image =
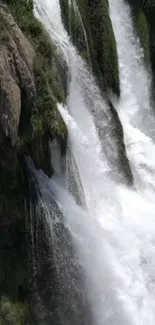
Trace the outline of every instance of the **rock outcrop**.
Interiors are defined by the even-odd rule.
[[[35,56],[35,52],[31,44],[24,36],[5,6],[0,6],[0,28],[1,32],[0,39],[0,104],[1,108],[0,113],[0,141],[4,141],[4,136],[10,139],[12,145],[14,146],[17,141],[20,121],[23,117],[30,121],[31,112],[36,93],[33,70],[33,61]]]
[[[51,176],[53,172],[50,153],[49,142],[56,138],[60,143],[62,155],[65,153],[65,149],[67,137],[67,133],[65,125],[57,109],[57,102],[65,102],[66,94],[66,80],[67,70],[60,53],[54,45],[42,26],[34,16],[33,11],[33,1],[19,0],[10,1],[5,1],[8,6],[0,4],[0,323],[15,324],[34,324],[35,320],[33,319],[32,286],[31,279],[33,275],[32,267],[29,263],[29,255],[32,247],[27,247],[32,240],[30,223],[29,198],[28,182],[25,171],[24,164],[25,155],[31,156],[35,164],[38,169],[43,169],[45,173]],[[43,245],[45,239],[43,235],[41,226],[40,234],[44,238],[40,241]]]

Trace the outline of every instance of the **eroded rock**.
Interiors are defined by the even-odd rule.
[[[9,137],[13,146],[14,146],[17,140],[19,128],[19,123],[28,123],[31,114],[31,110],[35,96],[35,85],[33,73],[33,62],[35,55],[35,51],[30,43],[21,32],[11,15],[4,6],[0,6],[0,79],[0,123],[1,127],[0,136],[0,140],[3,142],[4,136]],[[24,116],[24,122],[22,121]]]

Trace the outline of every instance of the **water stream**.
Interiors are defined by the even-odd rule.
[[[71,78],[68,88],[68,98],[66,107],[60,104],[58,106],[69,132],[70,149],[69,156],[76,160],[72,171],[80,181],[73,185],[71,190],[66,189],[60,176],[56,175],[53,179],[43,182],[38,175],[38,182],[44,197],[52,198],[59,207],[64,219],[64,224],[71,236],[79,262],[83,269],[85,298],[89,304],[94,325],[147,325],[155,325],[155,278],[154,274],[155,260],[155,226],[154,213],[155,209],[154,196],[154,189],[155,183],[153,179],[155,167],[154,160],[154,140],[150,96],[150,77],[144,66],[142,51],[132,26],[129,8],[123,0],[110,0],[110,11],[117,42],[120,69],[121,91],[122,95],[119,102],[114,101],[124,129],[126,146],[135,178],[136,190],[132,190],[119,181],[124,179],[119,170],[118,161],[117,142],[113,133],[113,122],[109,109],[86,66],[76,52],[61,22],[59,2],[55,0],[36,0],[35,13],[44,24],[51,36],[57,43],[64,55],[69,67]],[[47,204],[41,203],[46,206],[47,221],[51,232],[51,238],[53,232],[51,211]],[[76,199],[76,185],[80,188],[79,192],[84,205],[80,206]],[[62,324],[72,324],[68,314],[63,315]],[[80,318],[80,324],[90,324],[89,317]],[[79,324],[78,314],[75,310],[74,323]],[[72,176],[68,167],[67,180]],[[74,302],[73,310],[81,307]],[[68,276],[68,281],[72,282],[72,278]],[[63,249],[61,255],[61,263],[63,258]],[[119,183],[116,181],[118,173]],[[77,292],[77,288],[70,286]],[[59,265],[59,257],[56,261]],[[69,274],[69,266],[66,266]],[[78,169],[76,174],[74,168]]]
[[[135,182],[138,187],[146,188],[149,186],[154,188],[154,182],[151,181],[155,171],[154,156],[154,147],[155,133],[154,126],[155,120],[152,103],[151,102],[151,95],[150,91],[151,87],[151,75],[146,69],[144,62],[144,55],[143,50],[140,46],[140,42],[134,31],[131,15],[131,11],[128,3],[123,0],[116,1],[114,0],[109,0],[111,18],[116,39],[119,59],[119,66],[121,89],[121,98],[119,102],[113,102],[118,112],[124,129],[125,137],[126,147],[130,160],[135,178]]]

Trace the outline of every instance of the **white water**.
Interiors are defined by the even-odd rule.
[[[82,142],[85,141],[85,146],[89,151],[88,164],[92,162],[98,166],[99,166],[101,172],[110,171],[114,175],[117,180],[122,180],[124,176],[119,167],[119,156],[118,147],[120,147],[120,139],[117,134],[117,125],[114,125],[113,120],[113,115],[107,104],[101,95],[100,91],[96,85],[93,77],[89,72],[86,66],[79,56],[71,43],[67,34],[63,27],[60,18],[60,10],[58,1],[52,1],[46,0],[44,2],[37,0],[36,15],[45,25],[51,36],[57,43],[64,55],[69,67],[71,81],[69,87],[70,87],[68,101],[68,107],[69,111],[72,116],[71,119],[76,126],[77,123],[77,130],[79,138],[75,137],[75,128],[72,127],[72,122],[69,126],[71,134],[74,132],[73,141],[77,140],[77,146],[79,146],[80,137]],[[76,152],[76,145],[73,145],[72,148],[74,152],[75,159],[81,159],[79,154]],[[98,138],[104,138],[104,142],[100,142]],[[84,140],[88,137],[88,141]],[[103,165],[103,160],[104,162],[104,168]]]
[[[138,39],[134,33],[131,16],[130,8],[128,4],[124,0],[120,0],[116,2],[115,0],[109,0],[111,18],[116,39],[119,59],[120,82],[121,84],[121,99],[118,108],[125,119],[135,125],[140,124],[141,128],[145,127],[143,121],[144,115],[151,120],[147,115],[151,112],[150,98],[150,94],[151,78],[146,70],[144,66],[144,57],[142,48],[140,48],[140,43]]]
[[[150,99],[151,77],[144,65],[144,56],[142,48],[140,48],[140,42],[134,32],[129,4],[123,0],[116,1],[114,0],[109,0],[111,18],[116,39],[119,59],[119,66],[121,89],[121,98],[119,102],[115,103],[124,129],[126,146],[129,158],[132,165],[136,183],[139,187],[145,188],[149,185],[154,188],[154,183],[152,179],[155,172],[154,153],[154,144],[151,138],[155,139],[155,127],[154,129],[155,121],[154,114]]]
[[[65,216],[65,221],[74,241],[80,261],[83,265],[86,275],[86,292],[91,305],[95,325],[147,325],[155,325],[155,278],[154,274],[155,260],[155,226],[154,213],[155,209],[154,196],[154,185],[153,176],[154,166],[152,153],[154,149],[154,145],[148,134],[142,133],[145,128],[145,110],[150,111],[149,88],[149,78],[143,66],[139,52],[139,47],[132,30],[129,10],[122,0],[110,0],[110,8],[117,41],[120,64],[120,72],[122,95],[121,100],[118,104],[118,108],[125,132],[128,152],[136,171],[140,167],[140,175],[143,179],[147,191],[139,193],[115,184],[109,176],[113,164],[109,163],[110,158],[116,162],[117,151],[114,139],[111,135],[108,109],[102,99],[93,79],[77,55],[61,23],[59,6],[57,2],[48,0],[44,1],[37,0],[37,14],[51,34],[55,38],[68,60],[71,76],[71,80],[69,88],[68,109],[59,104],[59,109],[68,127],[71,146],[78,169],[82,185],[87,208],[86,211],[77,205],[72,195],[67,192],[56,178],[50,181],[50,185]],[[97,134],[102,131],[102,144]],[[142,118],[139,123],[138,116],[142,114]]]

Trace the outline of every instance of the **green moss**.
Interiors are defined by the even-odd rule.
[[[88,10],[88,14],[91,31],[93,41],[94,59],[94,66],[97,62],[96,71],[99,71],[101,81],[105,89],[106,90],[110,88],[119,96],[119,83],[118,64],[118,60],[115,39],[107,5],[107,1],[103,0],[97,1],[95,4],[92,0],[88,1],[89,5]]]
[[[18,222],[25,219],[25,183],[22,165],[24,156],[28,155],[32,157],[37,168],[42,168],[50,177],[53,172],[51,164],[51,160],[49,146],[49,140],[55,137],[59,140],[62,148],[62,153],[66,153],[64,149],[66,145],[67,133],[66,127],[57,109],[57,102],[65,102],[66,95],[60,72],[60,67],[61,57],[59,53],[42,26],[36,19],[33,14],[33,8],[32,3],[25,0],[19,1],[6,1],[19,25],[20,25],[32,44],[36,52],[34,63],[34,74],[36,89],[36,96],[33,107],[31,109],[31,125],[24,125],[24,132],[20,124],[19,138],[16,145],[12,148],[11,141],[4,136],[4,139],[0,139],[0,227],[3,220],[9,225],[13,223],[17,226]],[[5,291],[5,294],[10,293],[11,284],[16,287],[16,281],[12,280],[9,286],[5,285],[8,291]],[[8,35],[4,33],[1,37],[1,42],[9,42]],[[1,288],[1,276],[0,278],[0,290]]]
[[[62,12],[62,17],[65,25],[67,29],[71,36],[74,43],[77,47],[81,54],[83,58],[87,59],[91,58],[91,60],[93,71],[98,80],[102,90],[106,91],[111,88],[118,96],[120,93],[119,84],[118,61],[116,45],[115,38],[109,14],[109,8],[107,0],[101,0],[91,1],[93,0],[84,1],[78,0],[77,2],[78,10],[72,6],[68,9],[68,0],[62,0],[60,1]],[[87,41],[84,36],[84,35],[83,26],[87,36]],[[81,14],[81,20],[80,20],[79,16]]]
[[[150,51],[149,34],[149,25],[146,17],[142,9],[138,7],[132,7],[132,11],[133,21],[135,28],[135,29],[140,40],[141,45],[144,51],[145,62],[148,63],[150,62]]]
[[[145,55],[148,60],[149,58],[149,30],[148,23],[144,14],[142,10],[138,10],[135,17],[136,21],[137,28],[138,34],[140,38],[141,43],[145,52]]]
[[[28,319],[30,322],[30,317],[27,306],[21,303],[15,302],[11,300],[6,296],[2,296],[0,302],[0,325],[23,325],[27,324]]]
[[[68,0],[61,0],[62,16],[65,26],[71,37],[73,43],[76,44],[77,47],[80,53],[84,58],[89,59],[87,44],[87,40],[85,38],[85,33],[83,29],[83,27],[84,25],[82,16],[78,8],[78,6],[75,6],[76,2],[71,1],[70,6],[69,8],[69,4]]]
[[[65,102],[65,91],[59,78],[57,72],[57,61],[59,54],[49,38],[46,32],[45,33],[44,29],[36,44],[36,53],[38,53],[37,57],[35,60],[34,65],[35,85],[36,83],[37,94],[32,116],[33,135],[37,135],[39,134],[41,135],[48,130],[47,129],[51,128],[55,129],[55,133],[57,133],[57,128],[55,128],[55,117],[57,109],[57,102]],[[60,115],[57,123],[62,125],[63,121]]]
[[[30,110],[31,114],[31,125],[27,125],[27,120],[24,120],[25,124],[21,123],[19,126],[19,137],[18,142],[14,148],[12,148],[10,142],[8,140],[8,156],[5,152],[5,149],[1,146],[0,154],[4,162],[0,169],[1,180],[0,191],[5,197],[5,201],[10,201],[11,197],[13,197],[15,202],[20,196],[19,181],[17,174],[19,174],[20,166],[18,159],[18,157],[24,156],[33,152],[32,147],[34,143],[34,139],[38,138],[38,145],[40,144],[41,138],[48,134],[49,139],[47,141],[54,136],[60,139],[67,139],[67,133],[65,125],[57,109],[57,102],[61,102],[65,103],[66,91],[64,84],[65,77],[62,78],[63,70],[60,66],[63,59],[47,33],[39,21],[34,17],[33,10],[33,0],[5,0],[5,1],[19,26],[34,48],[36,55],[34,61],[34,76],[36,88],[36,97],[33,106]],[[9,41],[5,32],[1,37],[1,41],[5,42]],[[8,173],[9,161],[12,161],[12,165]],[[42,166],[42,162],[38,162],[38,166]],[[8,174],[8,181],[6,182],[6,174]],[[4,166],[6,170],[4,174]]]
[[[137,8],[141,8],[143,9],[148,8],[150,9],[154,7],[154,1],[152,0],[127,0],[129,3],[130,4],[134,7]]]
[[[33,13],[33,0],[5,0],[5,3],[8,4],[15,19],[23,32],[32,44],[36,52],[36,55],[34,63],[34,70],[36,89],[37,90],[36,99],[34,106],[32,110],[32,116],[31,120],[32,124],[32,138],[37,135],[41,136],[46,132],[49,127],[54,129],[56,123],[54,118],[52,119],[56,114],[57,108],[57,102],[65,102],[65,92],[64,85],[62,85],[61,79],[59,76],[59,63],[57,62],[61,60],[60,54],[53,43],[48,34],[45,30],[41,24],[35,17]],[[62,126],[63,123],[61,116],[57,113],[58,121],[56,122]],[[23,143],[22,137],[24,137],[24,142],[26,141],[27,133],[22,135],[21,139],[21,143]],[[30,142],[31,138],[30,132],[27,140]],[[22,126],[20,129],[21,133],[22,133],[22,127],[24,130],[27,128]],[[63,131],[61,126],[59,129],[60,132]],[[50,120],[47,119],[47,116],[51,116]],[[55,133],[57,133],[58,129],[56,126]],[[66,128],[63,126],[63,130]],[[66,136],[66,130],[65,133]]]
[[[8,6],[16,21],[26,37],[30,42],[34,48],[36,54],[34,62],[34,67],[33,71],[36,88],[36,95],[32,109],[31,107],[30,125],[25,122],[24,129],[20,123],[18,141],[14,147],[12,147],[10,139],[6,138],[0,139],[0,236],[0,294],[9,297],[7,304],[13,307],[16,313],[15,324],[23,325],[23,316],[24,312],[18,296],[18,285],[22,284],[22,286],[26,285],[26,289],[30,294],[29,279],[29,274],[27,258],[26,242],[24,228],[26,216],[25,207],[25,194],[27,194],[23,166],[23,157],[27,155],[31,156],[35,163],[36,167],[41,168],[50,176],[52,175],[52,170],[49,146],[49,140],[55,137],[59,140],[62,147],[62,153],[64,153],[65,144],[66,146],[67,132],[66,127],[57,109],[57,103],[61,102],[65,103],[66,94],[65,83],[65,67],[61,68],[63,61],[60,54],[41,24],[33,15],[33,1],[25,0],[6,0],[5,2]],[[10,42],[5,32],[0,38],[0,42]],[[0,325],[3,324],[0,318]]]
[[[40,59],[35,61],[34,69],[37,91],[37,96],[35,104],[33,111],[32,117],[33,135],[43,134],[48,129],[54,129],[55,133],[56,134],[62,131],[61,125],[64,124],[61,117],[58,113],[57,108],[57,102],[64,102],[65,96],[61,86],[57,80],[56,82],[56,77],[52,73],[52,69],[50,69],[50,63],[49,65]],[[56,123],[61,126],[59,130],[56,126]],[[55,116],[58,116],[56,121]],[[64,128],[65,131],[65,125]],[[66,130],[65,133],[66,136]]]
[[[153,73],[154,84],[155,86],[155,7],[153,1],[146,1],[146,3],[144,5],[143,10],[147,19],[149,25],[150,39],[150,53],[152,69]],[[155,97],[154,87],[153,85],[153,89],[154,95]]]
[[[34,17],[33,12],[33,0],[19,0],[21,1],[15,0],[4,0],[4,3],[8,5],[18,25],[25,34],[31,38],[35,38],[34,39],[42,34],[42,27],[40,22]]]

